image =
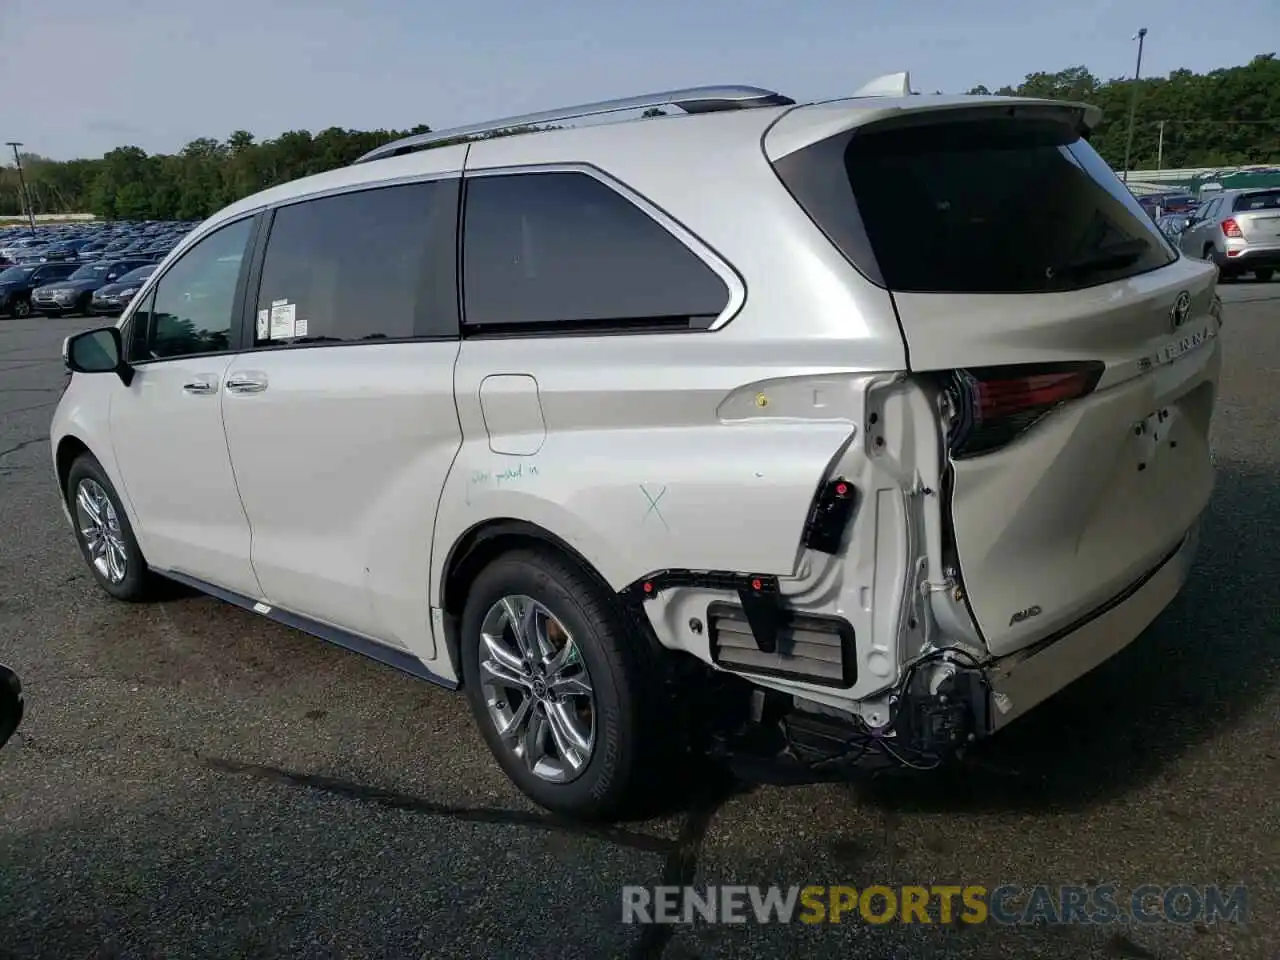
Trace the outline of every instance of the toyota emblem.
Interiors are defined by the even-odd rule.
[[[1176,298],[1171,311],[1172,325],[1175,330],[1181,327],[1188,320],[1191,310],[1191,305],[1192,299],[1190,293],[1184,290],[1179,293]]]

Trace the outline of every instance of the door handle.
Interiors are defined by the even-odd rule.
[[[226,389],[230,392],[240,394],[248,394],[261,393],[267,389],[267,378],[263,373],[247,373],[232,374],[225,381]]]
[[[182,388],[187,394],[203,395],[207,395],[216,393],[217,387],[216,379],[204,379],[202,378],[185,383]]]

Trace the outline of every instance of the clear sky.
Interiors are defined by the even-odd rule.
[[[192,139],[246,129],[263,139],[289,129],[443,127],[561,105],[707,83],[745,83],[777,89],[798,99],[838,96],[876,75],[908,68],[916,90],[960,92],[974,85],[1015,83],[1030,72],[1084,64],[1104,79],[1133,72],[1137,27],[1149,27],[1143,75],[1186,67],[1199,71],[1244,63],[1257,53],[1280,51],[1280,0],[1237,0],[1220,12],[1198,0],[1079,0],[1075,3],[1038,3],[1033,0],[698,0],[621,3],[604,0],[467,0],[442,5],[427,0],[0,0],[0,139],[25,141],[25,149],[58,159],[98,155],[116,146],[133,143],[151,152],[171,152]]]

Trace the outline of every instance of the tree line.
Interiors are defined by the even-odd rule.
[[[980,85],[967,93],[1030,96],[1092,103],[1103,110],[1103,120],[1089,139],[1095,148],[1117,171],[1123,167],[1130,109],[1136,85],[1136,109],[1130,170],[1152,170],[1159,164],[1164,169],[1280,163],[1280,62],[1274,53],[1255,56],[1248,64],[1199,74],[1186,69],[1175,70],[1166,77],[1101,80],[1082,65],[1055,72],[1027,74],[1021,84],[992,90]]]
[[[175,154],[149,154],[135,146],[121,146],[96,159],[55,161],[29,153],[22,158],[30,195],[36,213],[89,212],[108,219],[202,219],[229,203],[270,186],[351,163],[361,154],[399,137],[431,131],[422,124],[410,130],[359,131],[333,127],[315,134],[301,129],[260,141],[248,131],[236,131],[224,140],[202,137]],[[1153,169],[1159,152],[1164,168],[1212,166],[1280,162],[1280,63],[1275,54],[1262,54],[1244,65],[1198,74],[1186,69],[1137,81],[1137,108],[1131,169]],[[1109,164],[1118,169],[1123,165],[1129,110],[1136,82],[1125,77],[1103,81],[1082,65],[1051,73],[1031,73],[1017,86],[971,88],[967,93],[1030,96],[1089,102],[1103,109],[1104,119],[1090,139]],[[0,216],[23,213],[17,170],[9,165],[0,169]]]

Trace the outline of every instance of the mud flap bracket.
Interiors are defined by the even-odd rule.
[[[749,583],[739,588],[738,593],[740,603],[757,646],[762,653],[771,654],[776,653],[779,633],[788,620],[782,604],[775,578],[753,578]]]

